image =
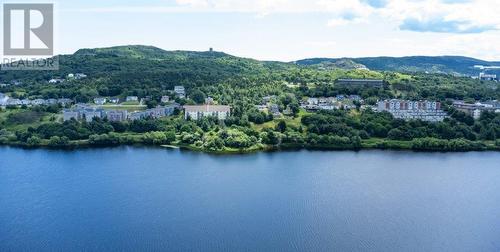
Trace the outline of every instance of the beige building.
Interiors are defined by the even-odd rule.
[[[185,119],[189,118],[193,120],[198,120],[204,117],[206,117],[210,116],[218,118],[220,120],[224,120],[228,117],[230,116],[230,111],[231,107],[230,106],[222,105],[210,105],[206,104],[208,105],[187,105],[183,107],[185,111]]]

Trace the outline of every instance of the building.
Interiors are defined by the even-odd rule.
[[[74,102],[73,101],[73,100],[65,98],[60,98],[59,100],[58,98],[58,103],[64,106],[68,105]]]
[[[128,116],[128,114],[127,110],[113,110],[109,111],[106,111],[106,116],[109,121],[114,122],[119,122],[127,120]]]
[[[107,99],[105,98],[94,98],[94,103],[98,105],[104,105],[106,103]]]
[[[78,79],[82,79],[87,77],[87,75],[83,73],[76,73],[74,76],[74,78],[78,80]]]
[[[164,106],[159,106],[155,108],[144,110],[146,111],[140,111],[131,113],[128,117],[128,119],[133,120],[138,120],[147,118],[151,118],[156,119],[164,117],[173,115],[176,108],[179,108],[179,104],[170,104],[172,105]]]
[[[68,121],[72,119],[79,120],[80,118],[80,114],[78,110],[65,109],[64,111],[63,109],[63,119],[64,121]]]
[[[126,102],[138,102],[139,100],[140,99],[136,96],[127,96],[126,98]]]
[[[479,78],[480,80],[493,81],[497,80],[497,75],[495,74],[487,74],[483,72],[482,71],[479,75]]]
[[[222,105],[211,105],[207,104],[205,105],[188,105],[184,106],[185,114],[185,119],[199,120],[200,119],[204,117],[215,117],[219,119],[220,120],[224,120],[228,117],[230,116],[230,111],[231,107],[230,106]]]
[[[109,101],[110,103],[117,104],[119,103],[119,98],[110,98]]]
[[[186,94],[184,86],[175,86],[174,89],[174,93],[180,98],[185,98],[186,96]]]
[[[335,83],[336,85],[344,87],[365,87],[378,88],[382,88],[384,83],[384,81],[379,79],[338,79]]]
[[[44,105],[49,103],[45,100],[43,99],[42,99],[36,99],[31,101],[31,105]]]
[[[0,93],[0,105],[5,105],[7,101],[9,98],[8,96],[2,93]]]
[[[405,100],[391,99],[393,100],[378,101],[377,111],[379,112],[386,111],[392,114],[396,118],[408,120],[417,119],[425,121],[429,121],[434,122],[442,121],[448,116],[441,108],[441,103],[434,101],[409,101]]]
[[[161,98],[161,102],[164,103],[170,102],[168,101],[170,100],[169,96],[162,96]]]
[[[279,106],[276,104],[270,104],[268,109],[271,114],[275,117],[277,117],[281,116],[281,111],[280,113]]]
[[[10,98],[6,101],[6,105],[9,106],[15,106],[22,105],[22,103],[20,99],[16,99]]]
[[[83,105],[81,106],[77,106],[76,108],[72,109],[67,109],[63,110],[63,120],[65,121],[73,119],[78,120],[84,119],[88,122],[90,122],[96,118],[102,118],[106,115],[103,109],[96,108],[84,106]]]
[[[496,112],[499,108],[495,106],[497,105],[486,103],[482,103],[478,102],[473,104],[465,103],[462,101],[454,101],[452,106],[456,109],[467,114],[471,116],[475,119],[479,119],[483,111],[494,111]]]
[[[51,84],[55,84],[64,82],[64,80],[59,78],[53,78],[55,79],[50,79],[48,82]]]

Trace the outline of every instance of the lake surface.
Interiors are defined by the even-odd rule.
[[[50,150],[27,150],[0,146],[0,251],[198,251],[496,251],[500,251],[500,152],[444,153],[420,153],[383,151],[339,152],[305,151],[222,156],[176,150],[130,147],[68,151]]]

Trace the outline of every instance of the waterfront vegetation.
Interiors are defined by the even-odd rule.
[[[0,111],[0,143],[32,147],[44,146],[52,147],[104,146],[125,144],[174,145],[201,151],[218,152],[244,152],[285,148],[353,149],[370,148],[403,149],[443,151],[500,150],[500,114],[486,111],[476,120],[462,112],[456,111],[450,106],[452,99],[471,101],[500,99],[500,84],[441,74],[380,72],[364,70],[322,69],[288,63],[264,62],[239,58],[216,52],[195,53],[191,52],[168,52],[149,47],[133,46],[108,49],[81,50],[74,55],[61,56],[61,70],[57,72],[31,72],[17,71],[0,73],[0,82],[22,80],[23,85],[10,85],[1,87],[0,92],[15,98],[70,98],[83,103],[90,102],[96,97],[150,96],[152,101],[159,101],[163,95],[170,95],[174,85],[184,85],[188,93],[188,99],[175,99],[180,105],[200,103],[209,96],[219,103],[232,106],[231,117],[224,121],[208,118],[197,121],[184,120],[182,111],[176,111],[175,115],[157,120],[149,119],[120,122],[111,122],[99,119],[89,122],[73,120],[62,122],[60,114],[62,106],[7,107]],[[324,111],[312,113],[300,109],[299,104],[304,97],[335,96],[357,94],[372,106],[379,99],[399,98],[404,99],[425,99],[442,101],[450,117],[439,123],[394,119],[390,113],[375,113],[369,109],[363,110],[359,105],[353,110]],[[347,88],[334,85],[337,78],[377,78],[385,80],[383,88]],[[272,96],[272,102],[278,105],[281,112],[289,107],[291,114],[274,118],[270,113],[260,111],[255,108],[267,96]],[[73,72],[85,72],[89,78],[54,84],[46,83],[49,78],[63,77]]]

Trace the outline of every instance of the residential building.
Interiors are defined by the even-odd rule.
[[[104,105],[106,103],[107,99],[106,98],[102,98],[100,97],[98,98],[94,98],[94,103],[98,105]]]
[[[64,121],[68,121],[72,119],[79,120],[80,118],[80,114],[78,110],[65,109],[64,111],[63,109],[63,119]]]
[[[199,120],[200,119],[204,117],[209,117],[209,116],[218,118],[220,120],[224,120],[228,117],[230,116],[230,111],[231,107],[230,106],[222,105],[211,105],[208,104],[204,105],[188,105],[184,106],[185,114],[185,119]]]
[[[47,104],[46,100],[42,99],[34,99],[36,100],[32,100],[31,103],[33,105],[43,105]]]
[[[172,105],[164,106],[159,106],[155,108],[144,110],[146,111],[140,111],[131,113],[128,117],[128,119],[132,120],[136,120],[148,118],[158,119],[159,118],[173,115],[175,110],[175,108],[180,108],[179,104],[170,104]]]
[[[495,74],[487,74],[483,72],[479,74],[479,79],[482,80],[493,81],[497,80],[497,75]]]
[[[482,103],[478,102],[473,104],[465,103],[462,101],[454,101],[452,106],[456,109],[465,113],[471,116],[475,119],[479,119],[483,111],[494,111],[496,112],[500,108],[498,107],[493,103]]]
[[[136,96],[127,96],[126,98],[126,102],[138,102],[139,100],[140,99]]]
[[[185,98],[186,96],[186,94],[184,86],[175,86],[174,89],[174,93],[180,98]]]
[[[276,104],[270,104],[268,109],[271,114],[275,117],[277,117],[281,116],[281,111],[280,113],[279,106]]]
[[[5,105],[7,101],[9,98],[8,96],[2,93],[0,93],[0,105]]]
[[[114,122],[119,122],[127,120],[128,116],[128,114],[127,110],[113,110],[109,111],[106,111],[106,116],[109,121]]]
[[[170,102],[168,101],[170,100],[169,96],[162,96],[161,98],[161,102],[164,103]]]
[[[110,97],[109,102],[113,104],[118,104],[119,102],[119,98],[111,98]]]
[[[96,118],[102,118],[106,115],[105,114],[103,109],[93,108],[87,108],[80,112],[81,118],[85,118],[86,121],[89,122],[93,121]]]
[[[76,73],[74,76],[75,79],[82,79],[87,77],[87,75],[83,73]]]
[[[434,101],[411,101],[403,100],[394,99],[390,100],[378,101],[377,111],[379,112],[386,111],[392,114],[396,118],[408,120],[415,119],[426,121],[436,122],[444,120],[448,116],[441,108],[441,103]]]
[[[55,84],[64,82],[64,80],[59,78],[53,78],[52,80],[51,78],[48,82],[51,84]]]
[[[16,99],[10,98],[6,101],[6,105],[9,106],[15,106],[22,105],[22,103],[20,99]]]
[[[65,98],[59,98],[57,102],[62,105],[65,106],[70,104],[73,103],[73,100]]]

